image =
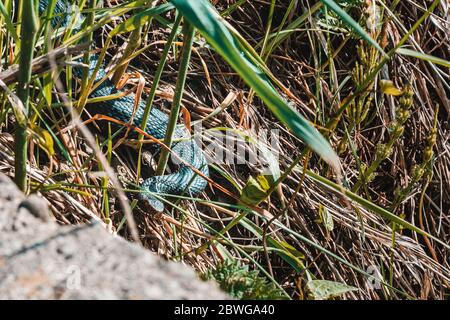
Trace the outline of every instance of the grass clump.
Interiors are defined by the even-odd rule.
[[[265,277],[260,275],[259,270],[249,270],[249,265],[243,265],[238,261],[234,260],[234,261],[227,260],[216,265],[214,269],[210,269],[201,277],[205,280],[215,280],[219,285],[221,289],[228,293],[233,297],[237,299],[250,300],[273,300],[286,299],[285,293],[279,289]]]

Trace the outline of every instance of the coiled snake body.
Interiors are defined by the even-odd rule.
[[[161,212],[164,208],[163,202],[152,195],[157,193],[179,195],[185,193],[189,195],[194,195],[203,191],[207,185],[207,181],[196,173],[187,165],[180,163],[177,171],[171,174],[150,177],[140,185],[144,192],[140,193],[140,198],[150,204],[155,210]],[[141,99],[137,108],[133,115],[135,96],[133,93],[116,99],[93,103],[86,106],[91,114],[101,114],[127,123],[132,119],[134,126],[141,127],[146,102]],[[206,160],[200,148],[192,138],[184,127],[178,126],[174,133],[174,142],[171,146],[172,152],[208,177],[209,172]],[[152,106],[146,126],[146,133],[158,139],[164,139],[169,119],[167,115]],[[66,27],[68,21],[68,12],[70,12],[70,6],[66,0],[57,0],[54,12],[55,16],[50,23],[54,26]],[[118,92],[111,80],[107,79],[90,93],[91,98],[107,96],[117,94]],[[39,0],[39,8],[40,14],[44,14],[48,5],[48,0]],[[96,76],[96,81],[106,77],[106,71],[101,67]],[[91,74],[98,59],[97,55],[92,55],[90,69]],[[74,68],[74,75],[81,76],[81,68]],[[154,151],[158,152],[159,146],[154,146]],[[137,136],[133,133],[129,135]]]

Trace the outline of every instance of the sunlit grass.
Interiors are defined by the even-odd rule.
[[[429,44],[420,42],[414,35],[426,28],[436,28],[436,37],[441,36],[438,24],[429,20],[430,15],[438,22],[439,1],[433,1],[427,10],[419,10],[413,22],[400,15],[409,2],[388,1],[367,6],[360,1],[305,1],[306,7],[292,0],[282,4],[275,0],[259,5],[261,25],[259,30],[240,23],[253,8],[244,1],[221,2],[215,7],[205,0],[174,0],[149,7],[147,1],[127,1],[112,7],[90,7],[92,1],[73,1],[74,11],[67,25],[52,29],[50,12],[40,14],[36,39],[24,37],[32,25],[20,23],[22,16],[13,13],[11,0],[0,2],[0,43],[3,70],[20,63],[19,75],[0,96],[0,142],[6,150],[0,161],[4,171],[16,163],[16,181],[24,189],[25,178],[30,181],[30,190],[46,196],[57,219],[64,223],[88,222],[92,217],[129,238],[134,233],[159,235],[168,257],[187,262],[203,273],[217,265],[219,274],[228,272],[227,263],[240,273],[242,264],[247,264],[266,278],[278,295],[297,299],[318,296],[310,292],[317,280],[328,280],[358,288],[345,291],[345,298],[416,298],[420,293],[407,283],[421,273],[418,268],[396,278],[394,271],[409,259],[419,259],[418,264],[433,271],[436,289],[445,286],[448,280],[448,220],[445,216],[446,196],[449,192],[445,168],[450,161],[445,149],[445,130],[439,122],[439,114],[445,114],[445,88],[449,87],[449,56],[438,48],[450,45],[444,39],[429,52]],[[143,162],[148,137],[140,133],[137,141],[120,140],[129,128],[114,131],[109,123],[109,135],[86,141],[70,120],[74,117],[90,118],[89,103],[114,97],[89,98],[90,92],[98,86],[94,76],[102,63],[108,66],[108,76],[117,80],[123,72],[134,70],[146,79],[146,119],[152,107],[165,108],[172,117],[164,143],[170,147],[181,108],[185,107],[194,120],[208,126],[202,133],[235,132],[246,142],[256,141],[258,127],[281,129],[281,150],[276,177],[262,177],[259,165],[211,164],[212,180],[206,193],[198,197],[155,194],[167,207],[159,216],[150,216],[134,197],[139,191],[139,179],[151,171]],[[27,64],[31,58],[45,55],[54,49],[93,41],[92,49],[54,61],[39,73],[31,71]],[[93,53],[100,56],[94,75],[73,79],[72,65],[87,61]],[[384,271],[379,292],[372,292],[365,287],[371,275],[367,268],[374,264]],[[17,96],[29,112],[23,124],[14,101]],[[169,148],[159,156],[158,175],[165,172]],[[123,190],[130,197],[124,208],[114,205]],[[10,132],[19,135],[27,130],[29,147],[19,138],[13,143]],[[430,77],[422,74],[436,75],[435,93],[428,95],[424,87],[431,87]],[[127,53],[118,59],[111,59],[121,48]],[[416,142],[415,151],[409,150],[408,141]],[[396,40],[387,30],[396,27]],[[253,145],[270,153],[269,146]],[[11,123],[22,126],[23,131],[12,128]],[[152,242],[143,242],[144,246],[152,249]],[[132,207],[134,218],[125,214]],[[95,124],[88,127],[97,136]],[[65,207],[72,213],[60,214]],[[57,1],[51,0],[49,11]],[[389,187],[383,179],[396,186]]]

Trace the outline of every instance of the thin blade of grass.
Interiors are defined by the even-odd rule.
[[[230,65],[259,96],[265,103],[275,116],[294,133],[297,137],[301,139],[316,152],[339,173],[339,159],[325,138],[305,119],[295,110],[284,101],[267,78],[264,72],[254,64],[248,54],[240,44],[238,39],[228,29],[222,18],[211,4],[204,0],[191,1],[183,0],[172,0],[172,2],[180,13],[205,37],[208,42]]]
[[[3,3],[4,2],[0,2],[0,13],[3,17],[5,24],[5,26],[8,31],[16,43],[21,41],[20,40],[18,34],[17,34],[11,19],[11,17],[8,13],[8,12]]]
[[[338,15],[346,25],[355,31],[360,37],[368,42],[373,46],[384,56],[386,56],[386,54],[380,46],[353,18],[338,5],[335,1],[331,0],[321,0],[327,7]]]
[[[377,214],[382,217],[387,219],[401,226],[406,229],[413,231],[419,234],[430,238],[434,240],[443,246],[448,250],[450,250],[450,246],[443,241],[425,231],[406,221],[398,216],[379,206],[368,200],[361,197],[354,193],[331,181],[307,169],[306,172],[307,176],[313,180],[334,191],[349,198],[350,200],[354,201],[359,204],[366,209],[371,211]],[[303,168],[298,166],[296,170],[303,173]]]
[[[118,25],[110,32],[110,36],[114,36],[126,32],[130,32],[142,26],[149,21],[155,16],[166,12],[173,9],[174,7],[171,3],[166,3],[153,8],[148,9],[141,12],[126,20]]]
[[[405,48],[399,48],[398,50],[397,48],[397,53],[403,55],[413,57],[422,60],[430,62],[434,64],[443,66],[449,68],[450,68],[450,61],[445,60],[431,55],[422,53],[417,51]]]

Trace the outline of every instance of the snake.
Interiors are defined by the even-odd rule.
[[[198,195],[205,189],[208,183],[206,179],[193,170],[193,167],[205,177],[209,177],[209,171],[206,159],[200,147],[184,125],[177,125],[173,133],[173,142],[170,147],[172,155],[171,160],[178,158],[176,170],[169,174],[154,176],[145,179],[140,185],[139,199],[150,205],[150,208],[161,213],[164,209],[163,199],[168,196],[186,194],[192,196]],[[124,123],[129,123],[140,128],[143,121],[146,104],[145,99],[139,99],[139,104],[135,106],[136,97],[134,93],[130,93],[121,95],[121,92],[107,76],[103,64],[98,70],[95,77],[95,82],[103,80],[98,86],[93,89],[89,96],[91,98],[97,98],[115,95],[120,96],[112,100],[105,100],[87,104],[85,108],[91,114],[99,114],[116,119]],[[165,139],[169,120],[169,116],[161,110],[152,106],[144,129],[147,134],[157,139]],[[64,29],[68,24],[72,7],[67,0],[57,0],[54,9],[53,16],[50,22],[53,28],[59,27]],[[99,58],[97,54],[90,54],[88,75],[92,76]],[[39,11],[41,15],[46,13],[50,0],[39,0]],[[83,68],[74,66],[73,74],[80,79]],[[161,149],[159,144],[153,144],[150,151],[156,155]],[[134,138],[138,135],[134,131],[129,134],[129,138]],[[106,135],[107,131],[101,128],[101,134]],[[179,157],[174,157],[174,153]]]

